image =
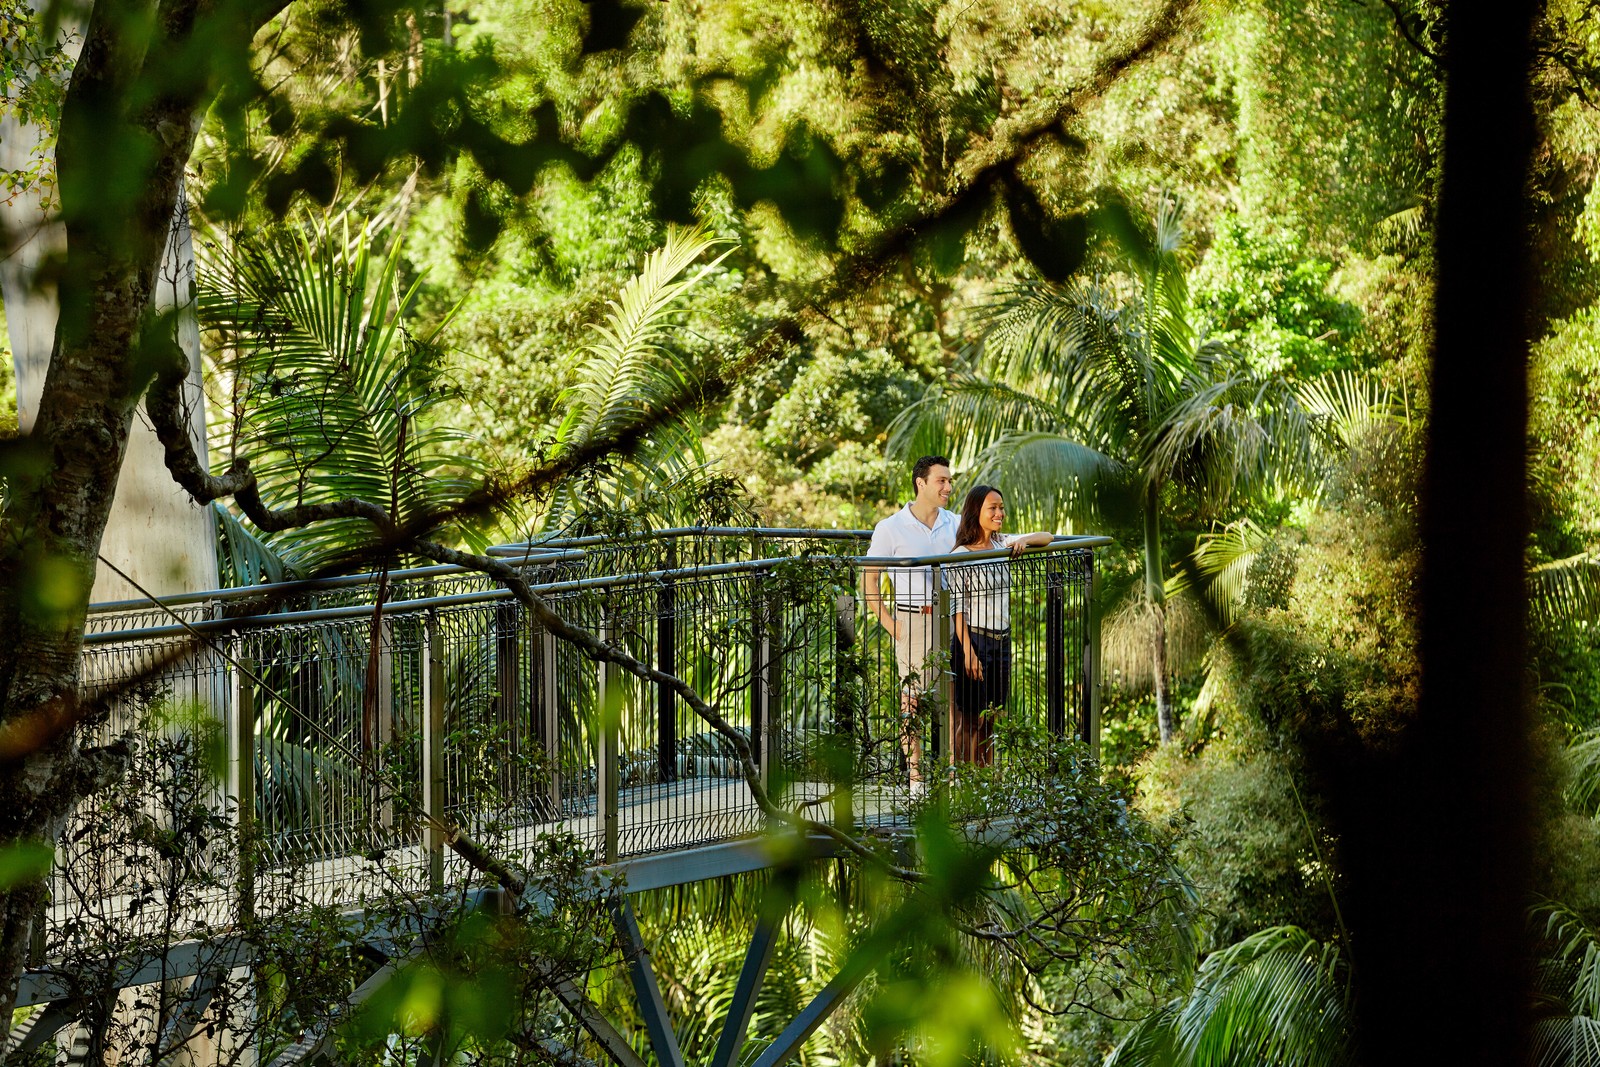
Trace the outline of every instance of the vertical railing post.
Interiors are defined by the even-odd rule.
[[[495,717],[497,725],[504,729],[509,749],[509,759],[504,763],[500,785],[511,795],[517,795],[519,783],[516,771],[524,744],[522,644],[521,607],[515,601],[506,601],[496,605],[494,614],[496,686]]]
[[[390,616],[383,615],[373,637],[378,641],[376,706],[377,710],[377,743],[381,752],[394,742],[393,643],[393,623]],[[382,790],[379,801],[379,825],[386,838],[393,834],[394,827],[394,800],[391,790]]]
[[[602,826],[603,862],[614,863],[619,855],[620,731],[623,694],[619,667],[607,660],[600,663],[597,754],[597,807]],[[600,631],[601,639],[610,645],[617,642],[616,621],[609,603],[605,606]]]
[[[542,722],[540,739],[544,748],[549,775],[548,794],[551,818],[557,817],[562,809],[561,757],[562,753],[559,708],[558,639],[548,630],[542,632],[540,641]]]
[[[257,839],[255,790],[257,765],[256,706],[252,664],[242,655],[235,655],[231,675],[228,730],[228,760],[227,791],[235,806],[238,877],[237,900],[240,922],[248,922],[255,915],[255,852]]]
[[[854,675],[851,659],[856,642],[856,597],[850,592],[840,592],[835,595],[834,616],[834,662],[830,728],[841,746],[840,756],[848,755],[853,762],[857,754],[858,737],[866,732],[859,728],[864,712],[858,705],[860,690],[853,682]],[[838,826],[854,825],[857,790],[853,788],[837,792],[834,819]],[[848,571],[852,590],[858,585],[855,569]],[[854,786],[856,774],[853,770],[846,779]]]
[[[1080,738],[1089,749],[1091,756],[1098,761],[1100,748],[1101,708],[1101,659],[1100,636],[1101,621],[1097,602],[1098,584],[1092,551],[1086,551],[1082,558],[1083,574],[1083,699],[1080,704]]]
[[[830,729],[835,733],[847,736],[854,740],[859,728],[857,703],[847,691],[852,673],[850,659],[857,640],[857,598],[850,592],[838,592],[834,602],[833,693]],[[851,570],[851,580],[855,581],[855,573]]]
[[[765,617],[763,573],[755,570],[750,576],[749,635],[750,674],[749,687],[749,744],[764,786],[770,781],[765,723],[767,698],[766,681],[766,663],[768,655],[767,627]]]
[[[954,670],[957,666],[952,663],[940,672],[935,691],[942,696],[943,712],[941,720],[936,722],[934,744],[936,758],[942,756],[952,767],[958,760],[955,731],[956,711],[954,696]],[[928,652],[935,662],[944,662],[949,658],[952,642],[951,593],[945,581],[945,565],[933,566],[934,611],[933,646]],[[938,733],[941,725],[944,736],[942,751],[939,745]]]
[[[424,840],[428,885],[431,891],[442,892],[445,803],[444,744],[445,695],[445,654],[442,627],[437,613],[431,611],[426,617],[423,679],[422,782],[422,806],[425,819]]]
[[[763,688],[765,694],[763,708],[763,730],[767,760],[763,768],[763,782],[770,783],[774,769],[782,773],[783,761],[786,757],[783,746],[785,732],[782,728],[785,663],[783,633],[783,611],[786,605],[783,598],[768,588],[764,601],[764,617]]]
[[[1046,661],[1045,682],[1048,731],[1052,737],[1065,737],[1066,687],[1065,572],[1058,554],[1052,553],[1046,557],[1046,624],[1045,629]]]
[[[782,608],[771,595],[764,570],[751,574],[750,650],[751,664],[750,697],[750,743],[763,785],[769,785],[773,779],[774,761],[781,757],[777,750],[778,735],[776,719],[780,689],[781,658],[777,652],[775,615]]]
[[[658,762],[660,780],[664,782],[676,781],[678,777],[676,720],[677,696],[667,685],[656,685]],[[667,675],[677,675],[676,643],[677,629],[676,581],[668,577],[658,588],[656,649],[658,669]],[[669,542],[666,548],[665,569],[671,571],[677,567],[676,542]]]

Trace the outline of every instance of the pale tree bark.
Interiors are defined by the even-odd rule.
[[[1151,618],[1151,647],[1153,679],[1159,737],[1163,744],[1172,742],[1180,725],[1172,703],[1168,664],[1166,611],[1159,509],[1160,499],[1160,483],[1153,482],[1144,491],[1144,552],[1146,597]]]
[[[50,206],[55,154],[40,124],[21,122],[14,113],[0,117],[0,170],[23,171],[42,164],[43,178],[0,200],[0,297],[4,303],[16,374],[19,433],[28,434],[33,429],[53,348],[59,299],[50,266],[65,252],[65,227]],[[141,586],[159,595],[217,587],[214,519],[209,509],[197,508],[165,472],[157,438],[142,417],[134,422],[101,551]],[[174,336],[188,357],[192,370],[184,394],[196,448],[205,455],[205,414],[195,296],[195,267],[186,198],[180,185],[178,205],[164,247],[153,304],[156,315],[169,315]],[[139,595],[133,585],[101,565],[91,592],[91,601],[132,599]],[[75,61],[82,44],[82,27],[67,10],[62,25],[67,60]]]

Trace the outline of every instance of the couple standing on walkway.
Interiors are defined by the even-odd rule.
[[[952,612],[951,668],[953,673],[953,751],[958,761],[987,765],[992,761],[993,717],[1009,700],[1011,670],[1009,569],[1003,560],[945,567]],[[1003,494],[994,486],[976,485],[966,495],[959,516],[945,508],[954,488],[948,458],[924,455],[912,469],[914,497],[908,505],[875,525],[868,553],[872,557],[923,557],[1009,548],[1017,556],[1027,547],[1049,544],[1055,536],[1047,531],[1014,536],[1003,532],[1006,515]],[[902,737],[913,793],[922,789],[922,750],[915,714],[922,697],[935,686],[938,671],[929,663],[937,636],[938,589],[934,587],[931,568],[866,568],[862,578],[865,604],[893,639],[901,687]],[[883,596],[882,578],[887,573],[893,589],[893,608]]]

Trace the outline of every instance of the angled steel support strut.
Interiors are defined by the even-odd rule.
[[[564,979],[550,983],[550,990],[574,1018],[598,1043],[611,1061],[619,1067],[647,1067],[644,1060],[635,1052],[626,1036],[620,1031],[602,1014],[573,981]]]
[[[267,1067],[292,1067],[296,1064],[312,1062],[327,1051],[334,1036],[332,1025],[322,1025],[307,1032],[273,1059]],[[389,959],[381,965],[346,998],[345,1003],[349,1010],[356,1009],[393,978],[397,972],[422,952],[420,938],[418,944],[409,953]]]
[[[719,1041],[710,1067],[732,1067],[744,1047],[754,1007],[772,957],[776,940],[786,914],[794,902],[799,873],[798,868],[791,867],[780,870],[766,895]]]
[[[81,1012],[81,1007],[71,1000],[58,1000],[50,1003],[27,1020],[11,1030],[8,1042],[9,1055],[22,1056],[36,1049],[46,1041],[54,1037],[69,1023],[75,1020]]]
[[[645,1022],[648,1035],[661,1067],[684,1067],[684,1061],[645,946],[632,908],[625,895],[618,893],[610,898],[609,905],[623,949],[626,954],[629,971],[640,1012]]]
[[[796,1053],[804,1042],[836,1009],[871,971],[872,967],[857,965],[841,970],[829,983],[760,1055],[752,1067],[777,1067]]]
[[[735,993],[710,1067],[731,1067],[745,1043],[755,1003],[772,957],[777,934],[781,925],[781,918],[770,918],[763,916],[758,922],[742,968]]]
[[[167,1055],[188,1042],[200,1024],[226,977],[226,971],[212,968],[194,977],[189,987],[182,995],[159,1032],[156,1048]]]

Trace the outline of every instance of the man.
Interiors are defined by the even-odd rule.
[[[921,696],[935,685],[935,672],[927,665],[938,634],[936,615],[938,596],[929,567],[867,568],[862,575],[864,602],[893,640],[901,681],[902,740],[913,794],[922,792],[922,745],[915,714]],[[948,459],[942,456],[923,456],[914,463],[912,474],[914,497],[904,508],[876,524],[867,554],[873,557],[922,557],[952,553],[959,518],[944,507],[954,489]],[[892,610],[882,595],[882,577],[887,572],[895,595]]]

